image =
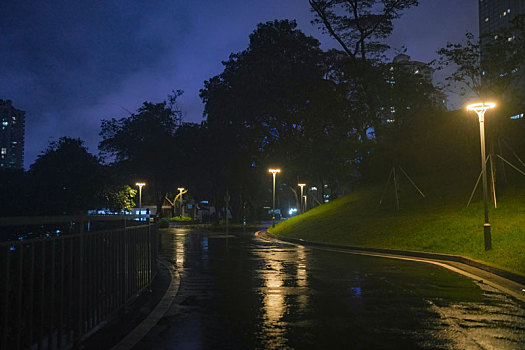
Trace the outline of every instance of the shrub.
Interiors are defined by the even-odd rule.
[[[165,217],[159,219],[158,224],[159,228],[168,228],[169,226],[169,221],[171,221],[167,218],[163,218]]]
[[[185,222],[192,221],[192,218],[190,217],[185,216],[179,217],[181,216],[176,216],[169,219],[170,222]]]

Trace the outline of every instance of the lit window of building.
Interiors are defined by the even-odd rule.
[[[499,39],[495,35],[503,29],[508,27],[512,24],[512,20],[518,15],[525,14],[525,0],[479,0],[479,15],[478,19],[481,42],[481,48],[483,53],[483,47],[491,41]],[[507,35],[504,39],[508,39]]]
[[[2,157],[2,167],[15,168],[23,168],[24,156],[25,121],[25,112],[14,108],[11,102],[12,101],[0,99],[0,119],[2,122],[0,134],[0,153]]]

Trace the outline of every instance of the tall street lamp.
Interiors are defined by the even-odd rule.
[[[146,184],[142,182],[137,182],[135,185],[139,187],[139,218],[140,220],[141,212],[141,200],[142,186],[143,188]]]
[[[273,176],[273,201],[272,220],[272,227],[275,227],[275,193],[276,175],[278,173],[280,173],[280,169],[270,169],[268,170]]]
[[[303,188],[307,185],[303,183],[299,183],[298,185],[300,188],[300,212],[302,215],[303,211],[302,199],[303,197]]]
[[[466,107],[467,110],[472,110],[476,112],[479,118],[480,130],[481,152],[482,175],[483,183],[483,190],[484,212],[485,219],[484,226],[484,238],[485,250],[489,250],[492,248],[491,243],[491,228],[488,217],[488,196],[487,181],[486,166],[485,143],[484,114],[487,110],[495,107],[495,103],[489,102],[484,102],[482,103],[471,104]]]
[[[180,217],[182,220],[183,212],[182,214],[183,208],[183,191],[186,189],[182,187],[178,188],[176,189],[178,189],[180,193],[179,194],[181,203],[180,208],[181,212],[180,210]]]

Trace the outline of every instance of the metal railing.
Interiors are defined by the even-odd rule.
[[[133,300],[148,287],[157,271],[157,228],[155,224],[145,225],[87,233],[79,233],[48,238],[5,242],[0,243],[0,349],[22,349],[26,348],[49,349],[57,349],[77,347],[83,338]]]

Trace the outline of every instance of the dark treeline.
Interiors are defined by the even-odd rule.
[[[429,82],[403,65],[387,62],[383,54],[388,47],[381,41],[392,32],[392,21],[400,16],[403,10],[418,3],[412,0],[396,1],[393,6],[376,7],[386,1],[348,1],[361,7],[354,16],[348,7],[340,8],[341,1],[310,1],[317,23],[340,43],[341,50],[322,51],[318,40],[299,31],[294,21],[282,20],[259,24],[252,34],[247,49],[231,55],[224,63],[224,71],[206,81],[200,94],[205,107],[203,123],[184,123],[176,101],[183,91],[175,91],[162,103],[145,102],[136,112],[124,117],[101,121],[100,159],[88,153],[81,140],[62,138],[42,153],[28,171],[2,171],[2,210],[5,215],[71,214],[94,208],[129,209],[136,191],[128,185],[144,180],[143,203],[154,203],[160,211],[166,197],[174,198],[179,187],[185,187],[193,201],[209,200],[218,208],[222,207],[228,194],[234,219],[255,219],[260,217],[262,207],[271,204],[271,176],[267,169],[274,166],[283,170],[278,176],[280,207],[297,207],[299,200],[297,183],[302,182],[319,189],[314,204],[322,203],[325,194],[333,199],[364,184],[384,183],[393,165],[402,165],[415,179],[424,179],[430,185],[450,183],[453,179],[476,178],[479,167],[479,138],[477,118],[463,111],[447,112],[443,107],[442,94]],[[504,142],[521,155],[524,148],[523,120],[509,120],[509,112],[523,110],[523,79],[509,74],[504,88],[499,80],[479,80],[481,88],[473,90],[483,97],[491,90],[505,107],[495,111],[487,126],[491,148]],[[490,61],[488,56],[479,61],[479,44],[451,44],[439,52],[441,67],[454,63],[457,68],[451,79],[456,83],[468,85],[473,74],[484,75],[495,70],[523,68],[525,60],[508,61],[508,68]],[[521,54],[522,37],[512,43],[516,55]],[[473,55],[478,58],[472,62],[463,60]]]

